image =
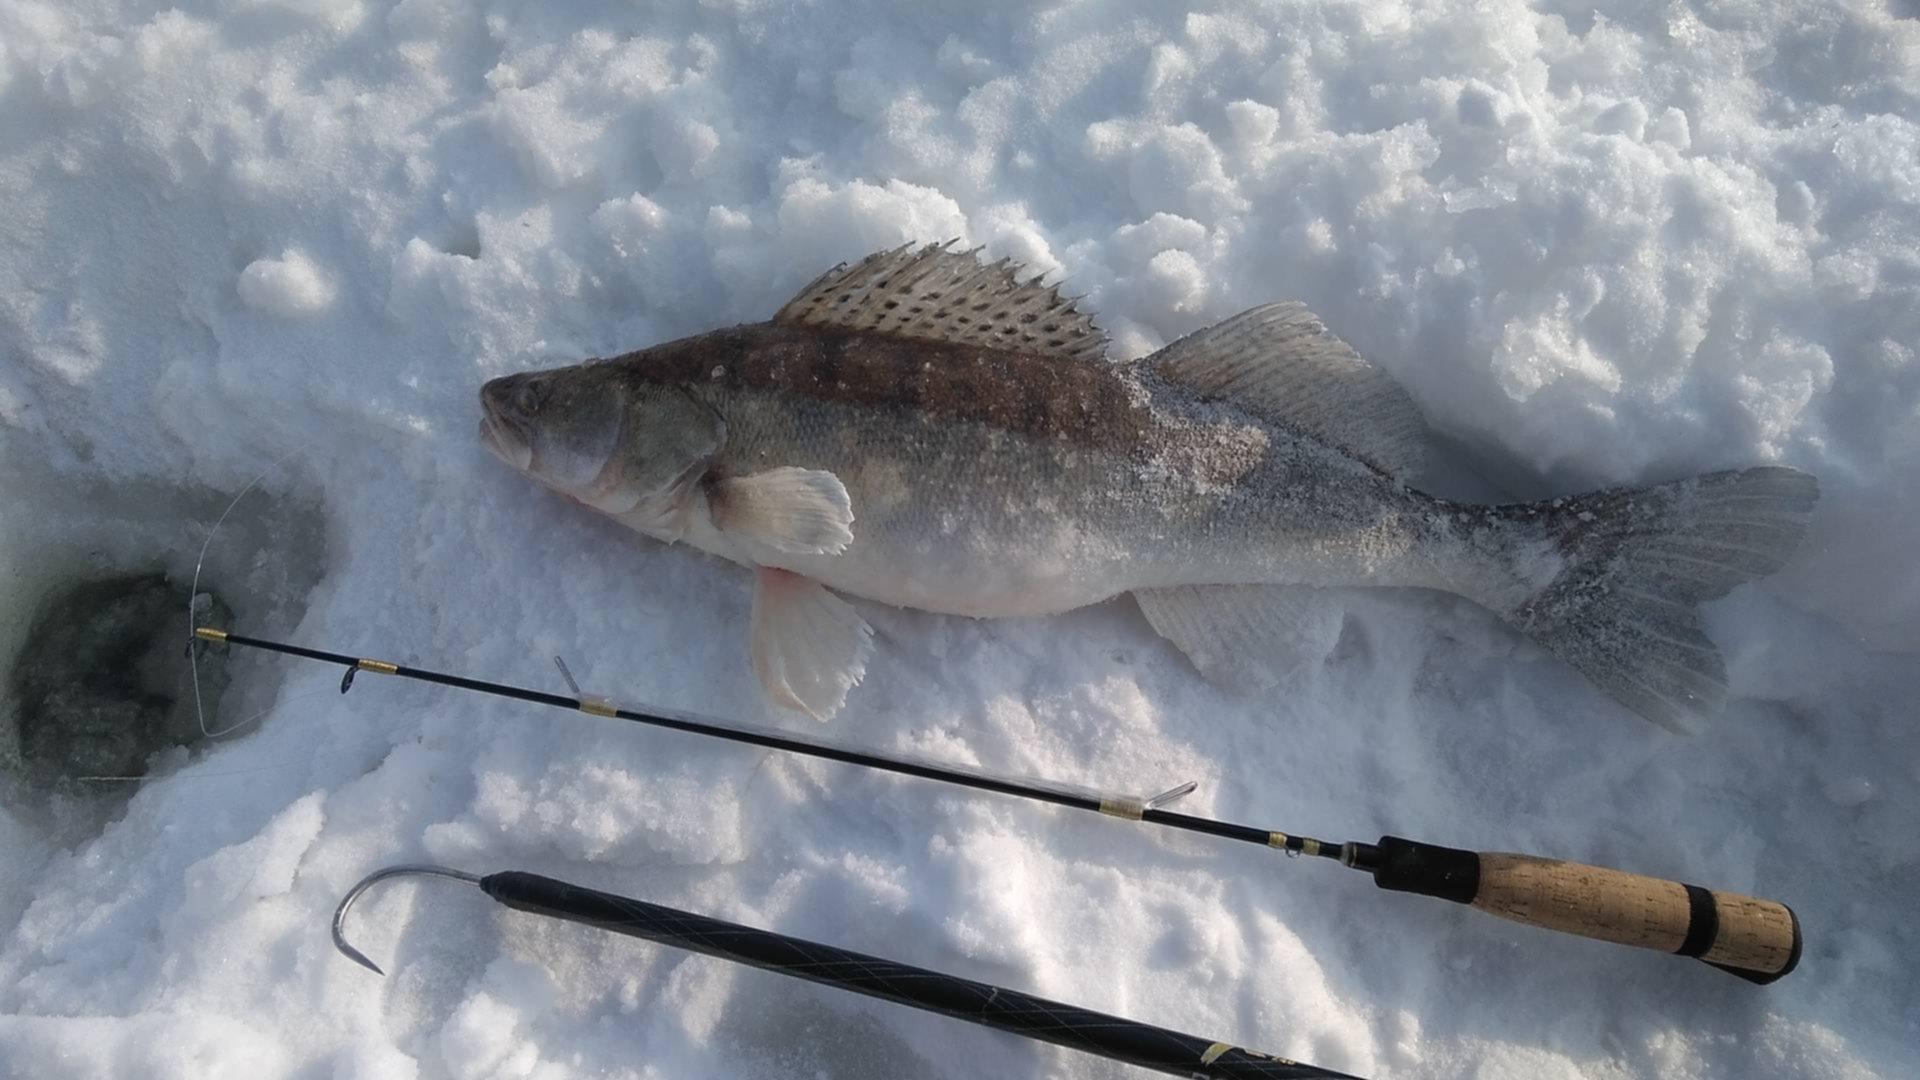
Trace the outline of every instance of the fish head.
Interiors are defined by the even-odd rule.
[[[608,513],[623,514],[648,504],[663,512],[684,502],[689,486],[703,474],[725,435],[719,415],[681,388],[636,380],[612,364],[591,363],[500,377],[485,383],[479,393],[483,416],[479,428],[482,443],[504,463],[548,487]]]
[[[479,433],[484,444],[506,464],[540,482],[568,494],[582,493],[598,481],[616,450],[622,434],[624,411],[617,386],[578,369],[565,368],[509,375],[488,381],[481,389],[482,420]]]

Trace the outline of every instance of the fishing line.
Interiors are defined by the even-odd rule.
[[[155,785],[187,780],[210,779],[276,771],[316,762],[329,761],[361,753],[370,748],[391,745],[383,740],[370,740],[361,744],[343,749],[275,763],[214,771],[185,771],[191,764],[183,765],[181,770],[167,776],[137,775],[89,775],[73,777],[78,781],[107,783],[138,782]],[[313,698],[331,694],[331,689],[323,688],[293,696],[262,709],[237,724],[235,728],[253,723],[278,710]]]
[[[1392,836],[1373,842],[1337,842],[1176,812],[1165,808],[1197,786],[1190,782],[1149,797],[1103,792],[1047,780],[1009,776],[903,756],[890,756],[819,737],[805,737],[778,729],[726,724],[692,713],[661,709],[642,712],[575,688],[573,697],[231,633],[207,626],[194,630],[200,640],[269,651],[345,667],[339,691],[350,690],[359,671],[388,675],[869,768],[1277,849],[1289,855],[1324,858],[1371,874],[1377,887],[1464,903],[1507,920],[1584,937],[1692,957],[1758,984],[1770,983],[1794,969],[1803,949],[1798,918],[1785,904],[1607,868],[1527,855],[1459,849]]]
[[[208,728],[198,670],[198,638],[191,636],[199,621],[201,594],[199,587],[208,553],[223,525],[244,498],[262,484],[267,477],[301,452],[296,448],[280,456],[254,477],[235,494],[208,530],[196,557],[186,608],[190,645],[186,652],[195,711],[196,725],[203,741],[220,739],[255,723],[283,707],[325,694],[325,690],[314,691],[276,702],[218,730]],[[309,763],[345,757],[386,743],[382,740],[369,740],[362,745],[279,763],[218,771],[178,772],[170,776],[156,777],[144,774],[126,775],[85,775],[73,777],[75,781],[95,783],[143,782],[157,784],[189,779],[211,779],[274,771]]]
[[[263,481],[266,477],[300,452],[297,447],[278,458],[240,490],[228,504],[207,534],[197,557],[187,603],[187,628],[191,636],[198,623],[195,605],[200,595],[199,584],[207,554],[215,537],[226,520],[242,499]],[[203,739],[218,738],[260,718],[264,712],[215,732],[208,729],[204,710],[195,649],[190,646],[186,655],[190,669],[197,723]]]

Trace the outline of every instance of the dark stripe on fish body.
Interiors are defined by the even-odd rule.
[[[813,358],[811,376],[815,384],[827,392],[836,394],[844,392],[844,386],[841,379],[841,364],[842,350],[830,348],[818,349]]]
[[[1124,450],[1141,446],[1151,415],[1121,367],[1014,350],[913,339],[877,333],[847,333],[769,323],[738,326],[659,345],[598,362],[621,365],[623,374],[647,383],[783,393],[846,406],[904,410],[992,427],[1038,439],[1061,439],[1083,446]]]
[[[1040,394],[1033,394],[1027,398],[1023,419],[1027,430],[1052,434],[1068,426],[1073,426],[1070,420],[1063,424],[1062,418],[1057,417],[1048,397]]]

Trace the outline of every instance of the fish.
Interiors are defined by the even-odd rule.
[[[492,378],[481,387],[480,441],[510,468],[646,536],[699,549],[754,571],[748,658],[769,700],[823,720],[839,711],[873,659],[873,628],[847,599],[977,618],[1052,615],[1131,593],[1149,623],[1211,681],[1242,692],[1272,688],[1302,656],[1324,655],[1339,633],[1350,588],[1407,587],[1444,590],[1484,606],[1632,712],[1673,730],[1693,730],[1725,706],[1726,665],[1699,623],[1697,605],[1782,568],[1802,541],[1819,489],[1812,475],[1771,464],[1530,502],[1472,505],[1415,489],[1431,438],[1412,396],[1294,300],[1257,306],[1130,362],[1113,361],[1093,317],[1009,258],[990,262],[951,243],[901,246],[825,271],[765,322],[735,325],[608,358]]]

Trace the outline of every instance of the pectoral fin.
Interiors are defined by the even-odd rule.
[[[788,554],[837,554],[851,544],[853,516],[848,491],[832,472],[791,467],[781,467],[750,475],[718,481],[709,490],[709,509],[716,528]]]
[[[752,608],[751,652],[753,667],[770,699],[781,705],[798,709],[824,722],[839,710],[851,688],[861,681],[871,649],[872,629],[851,606],[813,579],[782,570],[761,567],[758,572]]]
[[[1299,586],[1233,586],[1211,585],[1136,590],[1135,597],[1154,629],[1175,644],[1211,682],[1242,692],[1261,691],[1327,658],[1340,634],[1345,612],[1339,590]]]

